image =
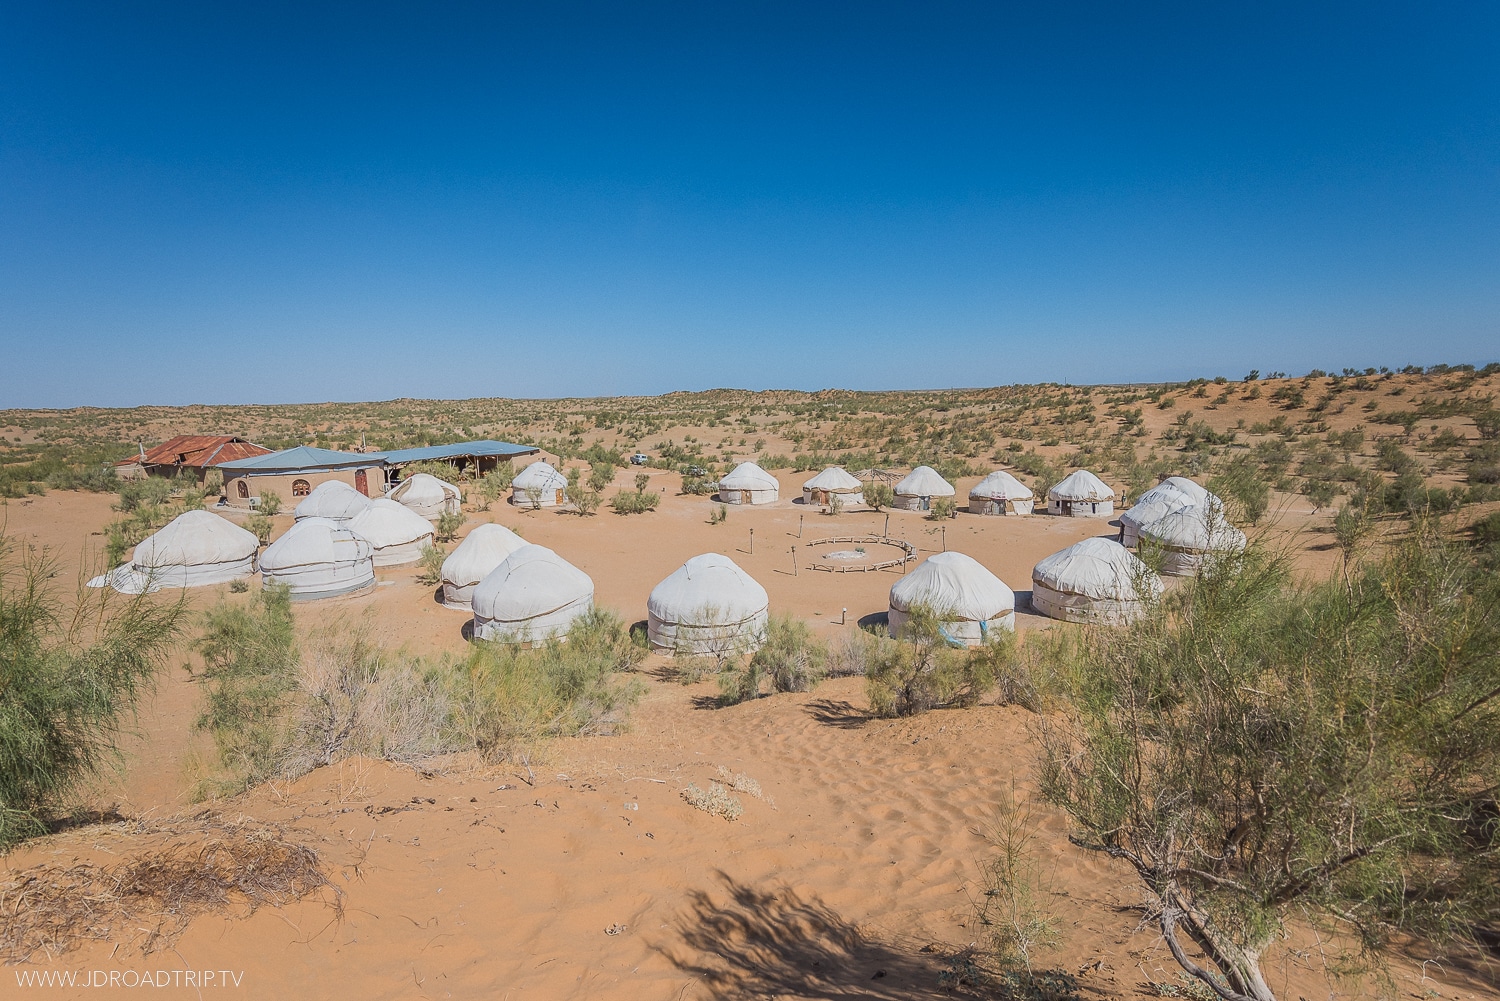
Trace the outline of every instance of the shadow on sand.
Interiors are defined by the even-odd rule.
[[[954,967],[943,953],[930,946],[903,945],[875,940],[815,897],[805,898],[786,886],[765,892],[739,884],[721,871],[718,875],[724,899],[716,901],[710,893],[696,891],[676,923],[681,947],[657,945],[656,950],[681,971],[699,980],[718,998],[794,997],[801,999],[874,999],[878,1001],[934,1001],[968,995],[967,985],[944,975]]]
[[[806,705],[805,710],[814,720],[821,724],[843,729],[856,729],[866,724],[872,717],[845,701],[837,701],[830,699],[816,699]]]

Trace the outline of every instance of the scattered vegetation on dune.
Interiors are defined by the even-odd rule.
[[[183,614],[183,602],[150,595],[125,598],[108,589],[81,589],[70,605],[54,583],[59,567],[48,553],[0,536],[0,849],[46,831],[50,822],[68,813],[72,800],[118,760],[118,745],[143,695],[151,689],[176,639]]]

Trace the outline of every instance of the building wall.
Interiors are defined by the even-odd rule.
[[[280,473],[241,473],[233,476],[229,470],[225,470],[225,495],[230,506],[247,509],[252,507],[251,500],[260,498],[265,492],[274,492],[280,497],[282,511],[290,511],[301,498],[294,495],[294,482],[299,479],[307,481],[310,490],[329,480],[339,480],[357,488],[356,469],[343,469],[314,472]],[[383,469],[377,465],[365,469],[368,495],[373,498],[382,497],[386,488]],[[245,495],[241,496],[242,484]]]

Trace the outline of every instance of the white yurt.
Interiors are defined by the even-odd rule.
[[[1087,470],[1076,470],[1050,489],[1048,493],[1048,513],[1055,515],[1078,517],[1112,517],[1114,510],[1114,491],[1094,474]]]
[[[953,497],[956,493],[955,487],[929,466],[920,465],[895,485],[894,492],[895,496],[893,507],[906,510],[925,511],[930,510],[932,498]]]
[[[566,489],[568,485],[567,478],[547,462],[539,460],[530,464],[512,479],[511,503],[520,507],[556,507],[567,503]]]
[[[898,637],[914,606],[924,605],[945,619],[944,634],[953,643],[971,646],[983,644],[993,629],[1015,629],[1014,616],[1015,599],[1013,591],[991,572],[971,557],[957,552],[944,552],[929,557],[890,589],[888,627],[891,636]]]
[[[528,543],[511,553],[473,589],[474,633],[476,639],[505,639],[532,642],[566,634],[574,621],[593,607],[594,584],[587,575],[545,547]]]
[[[254,534],[215,514],[201,509],[183,513],[135,547],[131,561],[89,581],[88,586],[98,588],[108,586],[124,594],[139,594],[165,587],[194,587],[221,583],[248,576],[254,572],[259,541]]]
[[[288,585],[293,600],[311,600],[348,594],[374,586],[373,546],[344,524],[325,518],[305,518],[297,521],[290,530],[270,545],[261,556],[259,563],[265,588],[280,584]]]
[[[482,524],[473,529],[444,561],[441,569],[442,581],[442,603],[449,608],[471,611],[474,588],[512,553],[526,545],[525,540],[506,527],[495,524]]]
[[[339,522],[349,521],[369,506],[371,500],[343,480],[329,480],[320,484],[296,505],[294,513],[296,519],[321,518]]]
[[[427,547],[433,544],[434,532],[431,523],[397,502],[386,498],[372,500],[369,507],[347,523],[347,527],[369,542],[373,549],[373,562],[376,567],[396,566],[416,562]]]
[[[835,495],[845,506],[863,504],[863,483],[839,466],[831,466],[803,483],[803,503],[809,505],[829,505]]]
[[[1177,508],[1140,528],[1140,545],[1157,548],[1161,552],[1160,573],[1173,576],[1196,576],[1206,562],[1217,556],[1242,552],[1247,542],[1245,534],[1227,521],[1221,508],[1210,505],[1193,504]]]
[[[969,491],[968,512],[974,514],[1003,516],[1010,515],[1029,515],[1033,513],[1034,503],[1034,493],[1009,472],[998,470],[988,475]]]
[[[416,473],[403,481],[387,493],[386,497],[401,504],[427,520],[436,522],[443,514],[457,514],[461,512],[462,495],[459,487],[426,473]]]
[[[741,463],[718,482],[718,496],[722,503],[753,505],[773,503],[779,499],[779,481],[755,463],[746,461]]]
[[[690,654],[716,653],[730,648],[750,652],[762,643],[768,612],[768,597],[765,589],[727,556],[711,553],[693,557],[656,586],[648,598],[648,639],[654,650]]]
[[[1116,625],[1128,623],[1140,615],[1148,603],[1160,597],[1164,588],[1159,576],[1127,549],[1112,539],[1097,537],[1087,539],[1043,559],[1033,569],[1032,605],[1035,610],[1053,618],[1069,621]]]
[[[1122,528],[1121,542],[1128,547],[1138,544],[1141,527],[1179,508],[1193,504],[1209,504],[1222,510],[1222,502],[1214,495],[1192,480],[1176,476],[1165,479],[1140,495],[1132,507],[1123,513],[1120,518]]]

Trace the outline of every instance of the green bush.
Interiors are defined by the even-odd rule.
[[[439,517],[435,525],[435,538],[439,541],[445,542],[452,541],[464,524],[465,520],[462,514],[444,511]]]
[[[807,622],[788,615],[776,614],[768,619],[763,643],[751,659],[751,663],[769,682],[773,692],[803,692],[811,690],[825,676],[828,654],[826,646],[814,636]]]
[[[69,808],[68,800],[117,760],[119,740],[142,695],[150,689],[176,641],[184,605],[149,595],[123,599],[108,588],[81,592],[73,609],[62,606],[54,582],[61,567],[47,552],[15,545],[0,533],[0,848],[45,831],[47,821]]]
[[[877,511],[887,508],[893,505],[895,497],[892,486],[883,482],[877,481],[866,484],[863,489],[863,498],[866,505]]]
[[[590,472],[587,482],[589,489],[597,494],[602,494],[612,483],[617,469],[613,464],[606,462],[593,462],[590,468]]]
[[[281,509],[281,497],[273,491],[267,491],[259,494],[259,500],[256,510],[268,518],[277,515]]]
[[[446,550],[440,545],[432,544],[424,548],[418,561],[419,572],[418,581],[424,585],[433,586],[442,583],[442,565],[448,554]]]
[[[257,512],[250,515],[246,520],[244,527],[257,537],[262,546],[269,544],[271,535],[274,529],[274,524],[271,518],[262,513]]]
[[[929,520],[948,520],[956,517],[956,504],[954,498],[940,497],[932,500],[929,512],[927,516]]]
[[[1013,657],[1014,639],[1009,630],[998,630],[992,645],[971,650],[954,648],[944,634],[944,616],[928,607],[913,607],[898,639],[881,643],[873,652],[866,669],[868,697],[873,711],[880,716],[907,716],[942,707],[972,705],[995,686],[999,668]]]
[[[620,491],[611,500],[611,507],[617,514],[626,514],[645,513],[655,509],[660,499],[660,494],[655,492],[633,491]]]
[[[717,489],[717,482],[715,478],[684,475],[682,480],[681,493],[685,495],[696,496],[712,495]]]
[[[119,499],[114,506],[117,511],[128,514],[142,508],[158,507],[167,503],[173,493],[172,482],[162,477],[149,477],[119,481],[118,488]]]
[[[627,713],[644,691],[638,679],[623,680],[616,675],[633,669],[645,654],[618,617],[597,606],[574,623],[565,640],[554,638],[529,649],[512,642],[476,642],[457,677],[463,715],[475,746],[492,759],[527,760],[541,742],[556,736],[611,733],[622,727]]]

